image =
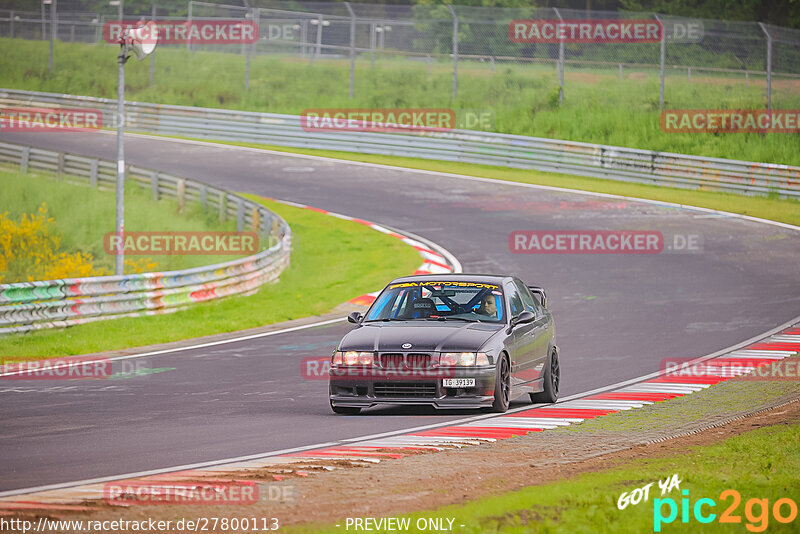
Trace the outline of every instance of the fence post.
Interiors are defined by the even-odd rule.
[[[251,54],[251,50],[252,46],[248,45],[243,42],[242,45],[242,51],[246,52],[245,85],[245,91],[249,91],[250,67]],[[248,9],[248,13],[244,16],[247,19],[253,20],[253,11]]]
[[[244,217],[245,213],[244,208],[244,204],[241,200],[237,200],[237,232],[242,232],[244,228]]]
[[[54,55],[54,42],[57,37],[57,0],[52,0],[50,11],[51,19],[49,52],[48,67],[48,71],[51,72],[53,71]]]
[[[563,105],[564,95],[564,91],[565,49],[565,43],[562,37],[559,41],[559,58],[557,67],[557,71],[559,83],[559,106]],[[553,10],[556,14],[559,20],[563,22],[563,18],[557,8],[554,7]]]
[[[65,153],[59,151],[57,159],[57,180],[63,180],[64,167]]]
[[[159,200],[159,175],[158,171],[151,172],[151,188],[152,198],[155,202]]]
[[[316,38],[315,49],[310,55],[310,64],[313,64],[314,56],[320,57],[321,53],[322,39],[322,29],[324,20],[321,14],[317,16],[316,33]]]
[[[374,21],[370,23],[370,48],[371,64],[371,68],[374,68],[375,60],[375,50],[377,46],[377,33],[376,29],[378,24]]]
[[[227,194],[224,192],[220,192],[219,197],[219,220],[221,223],[226,221],[227,217]]]
[[[192,23],[193,9],[193,2],[194,1],[190,0],[188,4],[188,11],[187,20],[189,28],[191,28]],[[192,49],[191,44],[191,40],[187,38],[187,50],[191,51]]]
[[[185,179],[178,179],[176,186],[176,193],[178,204],[178,210],[182,213],[184,209],[185,205]]]
[[[458,43],[459,45],[458,32],[459,20],[454,8],[451,4],[447,4],[453,18],[453,34],[452,38],[453,66],[452,94],[451,99],[454,104],[457,96],[458,86],[458,76],[457,72],[458,68]]]
[[[619,77],[618,75],[619,80],[622,80],[623,78],[623,64],[621,63],[619,63]]]
[[[763,23],[759,22],[759,25],[767,38],[767,56],[766,61],[767,89],[767,108],[768,112],[771,112],[771,96],[772,74],[772,38],[766,27]]]
[[[98,159],[93,159],[90,163],[90,187],[97,187],[98,177],[98,167],[99,163]]]
[[[200,195],[201,204],[204,211],[207,207],[207,195],[208,191],[207,186],[203,185],[201,188]]]
[[[31,150],[29,146],[25,146],[22,151],[21,161],[20,166],[20,172],[26,175],[28,167],[30,158],[30,150]]]
[[[665,98],[665,60],[666,38],[666,32],[663,28],[663,24],[658,14],[654,14],[655,18],[662,24],[662,36],[660,46],[660,85],[659,106],[659,110],[663,109]]]
[[[349,85],[349,98],[353,100],[354,94],[354,79],[355,57],[355,33],[356,23],[355,14],[349,2],[345,1],[344,4],[350,15],[350,62]]]
[[[149,86],[152,87],[154,82],[155,55],[155,49],[150,55],[149,83]],[[157,16],[157,11],[156,4],[152,2],[151,7],[151,20],[155,21]]]
[[[10,10],[10,38],[14,39],[14,10]]]

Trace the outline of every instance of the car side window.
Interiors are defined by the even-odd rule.
[[[527,287],[518,280],[514,281],[515,286],[519,293],[521,297],[522,302],[525,309],[533,312],[536,316],[540,315],[540,311],[536,305],[535,300]]]
[[[522,301],[518,291],[515,286],[511,285],[507,287],[508,294],[508,298],[510,307],[510,311],[511,317],[515,317],[519,315],[524,309]]]

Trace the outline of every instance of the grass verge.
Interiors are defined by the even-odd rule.
[[[104,321],[71,327],[65,330],[48,330],[0,338],[0,355],[11,357],[24,357],[33,359],[98,352],[179,340],[213,334],[235,331],[327,312],[337,305],[361,294],[381,288],[389,279],[413,272],[422,261],[416,251],[399,240],[356,223],[335,218],[310,210],[292,207],[269,201],[253,195],[247,195],[285,218],[293,230],[293,246],[291,264],[276,283],[265,285],[255,295],[235,297],[197,305],[185,311],[165,315]]]
[[[54,219],[54,234],[60,239],[60,249],[70,253],[78,251],[91,254],[94,266],[113,274],[115,257],[104,250],[104,235],[115,230],[115,193],[69,182],[70,176],[61,181],[46,173],[23,173],[0,169],[0,205],[9,218],[18,222],[24,214],[36,214],[43,201],[47,208],[47,216]],[[199,202],[187,203],[180,213],[176,199],[162,198],[156,202],[152,200],[150,191],[128,182],[125,194],[125,226],[127,231],[236,231],[236,222],[232,220],[220,224],[216,210],[204,210]],[[149,271],[163,271],[183,269],[224,262],[241,257],[241,255],[148,255],[143,256],[133,255],[126,258],[133,261],[156,262],[156,267],[150,266]],[[29,280],[3,279],[4,283]],[[133,272],[129,267],[125,273]]]
[[[542,172],[534,170],[512,169],[503,167],[392,156],[374,155],[337,151],[306,149],[247,143],[239,143],[224,141],[195,140],[284,152],[334,158],[338,159],[457,174],[508,181],[572,189],[640,198],[713,209],[796,225],[800,225],[800,200],[778,198],[777,196],[751,196],[715,191],[683,189],[602,179]]]
[[[367,58],[356,61],[354,98],[349,98],[349,60],[324,59],[311,64],[297,56],[255,55],[251,60],[249,92],[244,90],[245,60],[240,47],[229,48],[237,53],[186,50],[184,46],[159,46],[155,60],[154,85],[149,86],[149,61],[129,62],[126,67],[126,98],[135,101],[278,113],[297,114],[308,108],[452,108],[457,111],[471,110],[495,116],[493,125],[478,128],[499,132],[725,158],[798,165],[797,134],[724,133],[720,134],[666,133],[660,127],[658,69],[627,66],[621,79],[615,65],[611,69],[567,67],[565,77],[565,104],[559,105],[557,75],[552,65],[502,64],[492,69],[489,64],[466,60],[459,61],[459,97],[451,103],[452,65],[447,61],[426,62],[381,58],[372,69]],[[0,58],[0,87],[116,98],[116,51],[111,45],[55,42],[53,73],[48,71],[48,42],[0,39],[4,52]],[[756,76],[746,84],[743,75],[703,74],[691,80],[670,70],[667,75],[664,109],[765,109],[765,79]],[[772,108],[789,110],[800,108],[800,84],[795,80],[783,80],[776,76],[773,82]]]
[[[768,532],[797,532],[798,519],[783,525],[772,516],[774,502],[782,498],[796,499],[796,489],[800,483],[800,424],[765,427],[730,438],[713,445],[694,447],[679,454],[662,458],[634,460],[617,467],[560,481],[453,506],[411,514],[409,532],[424,531],[415,527],[420,518],[453,518],[454,531],[472,533],[568,533],[583,532],[616,534],[654,532],[656,510],[660,510],[664,518],[669,516],[669,504],[661,504],[656,509],[657,499],[674,499],[677,514],[672,522],[659,524],[661,532],[758,532],[768,528]],[[623,492],[630,492],[649,483],[670,478],[675,473],[681,481],[680,488],[662,495],[657,483],[650,488],[648,501],[618,509],[617,502]],[[721,498],[720,493],[728,489],[737,490],[742,498],[732,515],[740,517],[740,523],[720,524],[720,515],[733,504],[732,497]],[[320,532],[340,533],[345,531],[343,520],[340,527],[313,525],[286,529],[291,533]],[[717,515],[712,522],[703,525],[693,514],[695,504],[702,498],[712,499],[717,506],[703,505],[701,513]],[[682,498],[688,498],[687,521],[682,523]],[[768,505],[748,504],[749,499],[768,499]],[[782,516],[790,515],[789,505],[783,504]],[[688,490],[687,497],[680,493]]]

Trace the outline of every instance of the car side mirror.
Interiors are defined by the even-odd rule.
[[[348,315],[347,319],[350,323],[359,324],[363,318],[360,312],[354,311]]]
[[[528,310],[524,310],[517,316],[511,319],[509,330],[513,329],[516,325],[521,324],[529,323],[534,321],[535,317],[534,313]]]

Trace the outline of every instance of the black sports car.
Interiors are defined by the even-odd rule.
[[[510,400],[523,393],[529,393],[533,402],[556,402],[558,395],[560,373],[552,313],[547,310],[545,290],[536,286],[527,286],[513,276],[448,274],[408,276],[394,280],[382,291],[364,316],[355,311],[347,319],[357,326],[342,339],[331,360],[329,393],[332,411],[342,414],[356,414],[363,408],[380,404],[431,405],[437,408],[489,408],[497,412],[506,412]]]

